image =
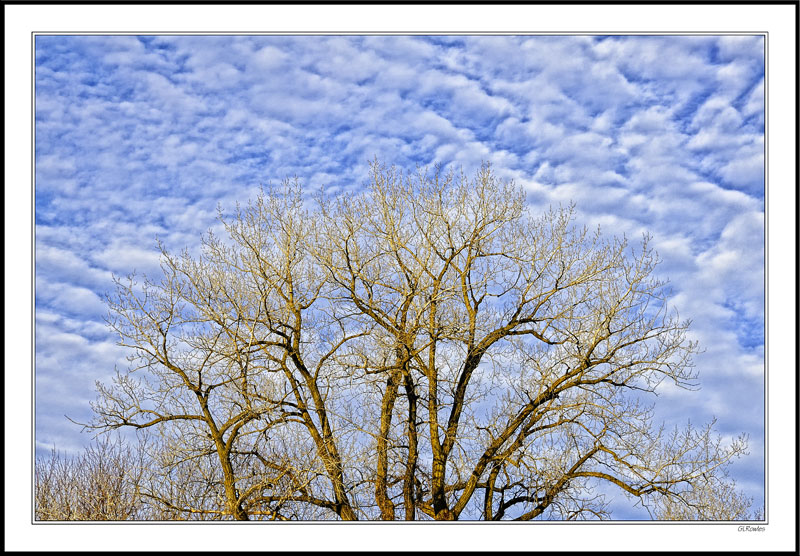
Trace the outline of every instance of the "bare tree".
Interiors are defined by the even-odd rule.
[[[658,499],[653,512],[655,518],[661,520],[679,520],[683,521],[706,520],[725,521],[748,520],[762,520],[764,516],[762,509],[752,509],[753,499],[736,489],[736,482],[724,472],[704,475],[701,480],[694,481],[680,491]]]
[[[38,457],[35,466],[35,520],[121,520],[153,518],[139,494],[139,488],[144,470],[142,444],[136,449],[127,446],[120,438],[114,439],[106,437],[88,446],[82,454],[70,457],[59,453],[54,448],[49,457]]]
[[[689,390],[698,383],[691,357],[698,347],[685,339],[688,324],[668,309],[665,284],[653,276],[658,260],[645,238],[636,250],[622,240],[574,228],[572,207],[533,215],[520,187],[498,180],[486,165],[471,180],[462,174],[420,171],[408,176],[375,163],[365,191],[355,195],[307,198],[296,180],[268,190],[224,223],[228,237],[206,236],[200,256],[174,255],[162,247],[162,280],[117,280],[117,295],[110,299],[110,323],[131,350],[131,366],[109,387],[101,385],[91,429],[156,428],[162,438],[161,477],[146,495],[183,516],[231,519],[580,519],[609,517],[600,485],[610,485],[648,505],[662,499],[683,500],[745,450],[744,437],[722,446],[710,426],[668,432],[655,424],[646,399],[664,379]]]

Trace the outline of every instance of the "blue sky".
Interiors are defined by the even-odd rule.
[[[217,206],[227,209],[254,196],[260,184],[296,175],[308,188],[338,191],[361,188],[373,157],[406,168],[438,162],[471,172],[490,160],[497,174],[523,185],[536,208],[576,202],[579,222],[635,240],[648,230],[663,261],[659,273],[673,284],[673,305],[692,322],[692,335],[706,351],[695,358],[703,389],[693,393],[665,388],[656,403],[660,418],[672,423],[703,423],[716,416],[722,435],[750,434],[750,455],[738,461],[732,474],[751,497],[763,498],[764,415],[764,44],[762,36],[37,36],[35,45],[36,451],[79,449],[89,438],[63,416],[87,420],[96,380],[107,380],[126,357],[104,325],[103,293],[111,290],[111,273],[158,272],[156,236],[171,248],[196,247],[203,232],[214,226]]]

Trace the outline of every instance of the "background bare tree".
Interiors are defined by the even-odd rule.
[[[54,449],[49,457],[37,457],[35,468],[35,519],[40,520],[120,520],[157,518],[161,515],[150,514],[146,504],[141,499],[139,489],[144,471],[144,450],[141,444],[135,448],[128,446],[119,438],[105,437],[88,446],[80,456],[65,456]]]
[[[696,481],[686,487],[680,496],[661,497],[658,501],[653,512],[655,518],[661,520],[678,520],[685,521],[708,520],[750,520],[755,521],[764,519],[763,508],[753,508],[753,500],[736,489],[736,482],[728,476],[727,472],[705,475],[700,481]]]
[[[161,246],[163,279],[118,279],[116,295],[109,300],[109,322],[132,353],[130,366],[109,386],[100,385],[91,429],[105,431],[123,427],[155,430],[160,437],[157,470],[142,492],[174,515],[208,519],[581,519],[610,517],[603,489],[608,485],[646,505],[689,503],[698,518],[719,519],[692,501],[712,477],[723,477],[725,467],[745,450],[744,437],[723,446],[710,426],[668,431],[654,423],[647,397],[665,380],[688,390],[698,384],[691,357],[698,347],[685,338],[688,324],[668,309],[665,285],[653,275],[658,261],[646,238],[633,250],[625,240],[574,228],[571,207],[533,215],[519,186],[498,180],[486,165],[471,180],[462,174],[420,171],[408,176],[375,163],[364,193],[309,199],[295,180],[270,189],[224,222],[227,238],[205,237],[200,255],[173,254]]]

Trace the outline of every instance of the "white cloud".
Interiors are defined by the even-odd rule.
[[[36,277],[36,286],[37,305],[41,301],[51,308],[71,314],[95,317],[104,313],[106,307],[98,294],[87,288],[73,285],[62,282],[52,282],[44,278]]]
[[[160,101],[159,105],[171,111],[182,114],[194,112],[198,112],[206,108],[206,102],[197,96],[187,91],[183,90],[180,86],[161,74],[148,71],[135,72],[134,77],[142,82],[147,88],[147,94],[156,102]]]
[[[276,69],[283,65],[284,63],[289,61],[289,56],[280,49],[272,46],[265,46],[254,53],[248,62],[253,64],[257,70],[271,70]]]
[[[727,60],[729,60],[740,57],[750,60],[759,61],[763,61],[764,53],[764,37],[756,35],[752,36],[738,35],[728,35],[719,37],[716,42],[719,49],[720,56]]]
[[[48,245],[37,246],[35,263],[37,271],[46,275],[57,275],[61,278],[70,281],[70,283],[87,285],[96,288],[101,287],[108,282],[110,275],[108,271],[92,265],[73,251]]]
[[[697,111],[692,121],[692,125],[696,130],[706,126],[712,126],[728,131],[738,129],[741,125],[742,119],[736,109],[732,106],[729,98],[721,95],[718,95],[708,98]]]
[[[748,116],[757,116],[760,123],[763,123],[764,103],[764,79],[762,78],[749,94],[743,109],[743,113]]]
[[[153,248],[147,249],[138,245],[134,245],[120,241],[114,240],[107,248],[93,255],[93,260],[104,265],[118,275],[135,271],[139,274],[143,272],[149,275],[157,274],[159,268],[159,252]],[[155,246],[155,237],[150,243]]]
[[[764,222],[762,213],[753,211],[741,214],[733,218],[723,229],[718,242],[710,249],[698,255],[697,265],[700,271],[698,276],[711,292],[719,292],[709,297],[722,301],[729,298],[744,306],[750,318],[763,318],[763,303],[764,281],[763,265],[764,257]]]
[[[729,183],[751,189],[762,189],[764,177],[764,159],[763,146],[758,144],[748,145],[738,151],[737,157],[720,168],[720,175]]]

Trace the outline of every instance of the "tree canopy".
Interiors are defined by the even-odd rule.
[[[141,483],[141,493],[177,517],[213,519],[465,519],[474,520],[589,519],[610,517],[606,492],[613,488],[653,509],[655,517],[721,518],[698,503],[698,494],[747,448],[744,437],[724,445],[709,425],[670,430],[655,422],[648,398],[663,380],[690,391],[699,380],[691,358],[699,347],[686,338],[689,325],[668,307],[666,284],[655,275],[658,259],[645,236],[639,245],[574,226],[573,207],[534,212],[520,186],[498,179],[487,164],[473,176],[422,169],[408,175],[375,162],[365,188],[357,193],[307,195],[297,180],[264,189],[259,197],[229,216],[221,215],[226,237],[207,234],[198,255],[161,248],[163,276],[117,278],[115,294],[109,297],[109,323],[130,350],[130,369],[119,370],[113,385],[100,385],[90,429],[101,431],[123,428],[150,429],[158,439],[151,447],[150,479]],[[720,479],[718,491],[728,497],[727,483]]]

